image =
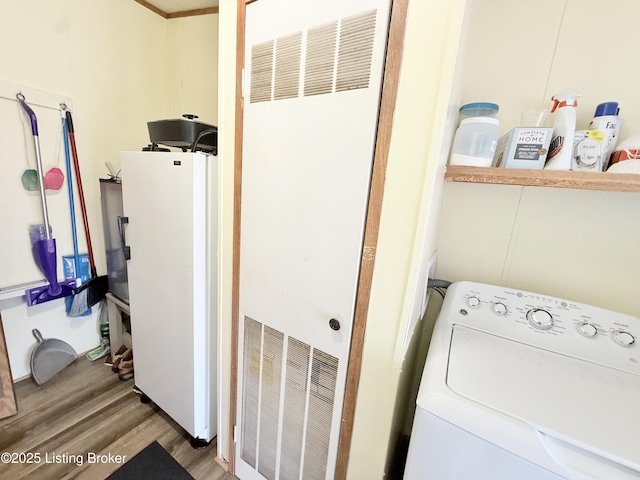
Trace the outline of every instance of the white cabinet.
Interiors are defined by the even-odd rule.
[[[129,221],[125,234],[131,255],[128,266],[131,324],[136,386],[196,439],[210,441],[216,434],[216,337],[217,329],[215,301],[216,261],[215,251],[216,219],[215,197],[217,193],[217,157],[200,153],[146,152],[122,152],[121,157],[124,214]]]

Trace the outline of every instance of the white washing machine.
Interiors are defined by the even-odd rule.
[[[404,480],[518,480],[585,479],[621,480],[640,479],[640,318],[634,317],[571,301],[514,289],[468,282],[456,282],[449,287],[434,330],[417,399],[417,405]]]

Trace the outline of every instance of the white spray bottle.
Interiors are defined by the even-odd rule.
[[[572,154],[576,123],[576,114],[577,100],[582,94],[572,89],[568,89],[553,96],[552,99],[553,104],[551,112],[555,112],[555,118],[554,129],[548,155],[548,159],[544,168],[551,170],[570,170],[572,163]]]

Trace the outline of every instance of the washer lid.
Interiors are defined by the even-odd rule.
[[[640,377],[634,375],[537,348],[455,324],[452,334],[446,381],[449,388],[461,396],[536,426],[540,431],[552,434],[573,444],[633,468],[640,466]]]

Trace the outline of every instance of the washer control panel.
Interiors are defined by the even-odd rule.
[[[504,287],[464,281],[453,283],[448,289],[438,321],[460,324],[533,346],[640,375],[640,318],[560,298]]]

